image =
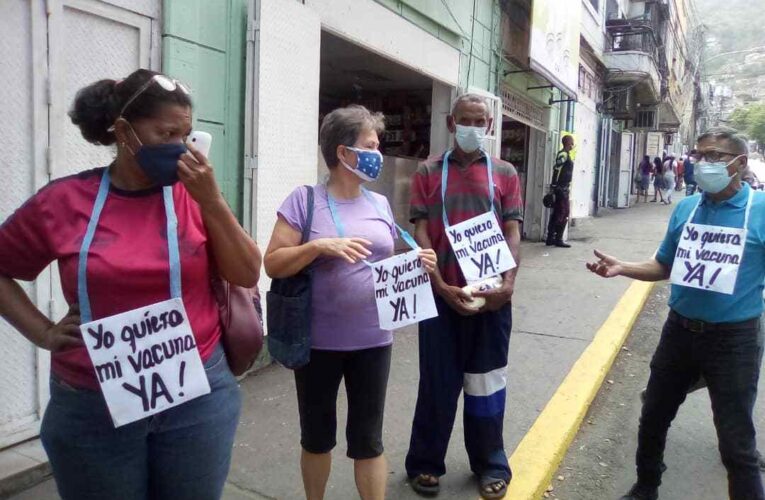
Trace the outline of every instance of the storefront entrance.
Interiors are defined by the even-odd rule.
[[[435,135],[437,143],[444,144],[446,132],[443,111],[449,109],[451,94],[442,90],[443,86],[422,74],[323,30],[321,37],[321,54],[319,100],[319,125],[324,116],[336,108],[359,103],[374,112],[379,111],[385,115],[386,130],[380,139],[384,162],[382,176],[377,182],[368,184],[369,189],[379,192],[388,198],[397,221],[401,226],[412,228],[408,221],[409,207],[410,182],[419,162],[431,155],[431,140]],[[318,177],[320,182],[327,174],[325,162],[319,152],[318,167]],[[397,243],[397,250],[403,250],[407,248],[400,239]]]

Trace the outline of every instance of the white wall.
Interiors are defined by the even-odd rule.
[[[575,124],[575,133],[577,141],[577,150],[572,182],[571,203],[571,218],[581,218],[591,216],[593,208],[592,193],[595,178],[597,155],[598,129],[598,115],[595,108],[595,103],[586,97],[581,97],[576,107]]]
[[[322,28],[363,47],[449,85],[457,87],[459,81],[460,54],[458,50],[428,33],[389,9],[372,0],[305,0],[305,6],[315,11],[321,20]]]

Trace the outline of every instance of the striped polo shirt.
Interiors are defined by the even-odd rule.
[[[429,238],[438,257],[439,270],[446,283],[455,286],[464,286],[466,283],[446,235],[442,215],[442,197],[441,190],[442,168],[444,153],[430,158],[420,164],[412,180],[410,207],[410,222],[422,219],[428,220],[427,230]],[[450,155],[446,199],[446,208],[449,224],[453,225],[490,211],[490,204],[486,160],[483,156],[467,166],[461,164],[455,157]],[[497,158],[492,158],[492,171],[494,186],[494,204],[493,209],[498,221],[522,220],[523,205],[519,178],[513,165]]]

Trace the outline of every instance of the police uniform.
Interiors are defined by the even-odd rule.
[[[551,188],[555,198],[548,225],[547,244],[551,245],[563,242],[563,237],[569,217],[570,207],[569,199],[570,185],[572,179],[573,169],[573,161],[570,156],[570,153],[563,149],[557,154],[552,177]]]

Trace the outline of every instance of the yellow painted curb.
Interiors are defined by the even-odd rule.
[[[510,459],[513,476],[505,498],[509,500],[538,500],[544,494],[578,430],[584,417],[644,305],[654,284],[635,281],[630,286],[599,330],[591,343],[581,355],[518,446]]]

